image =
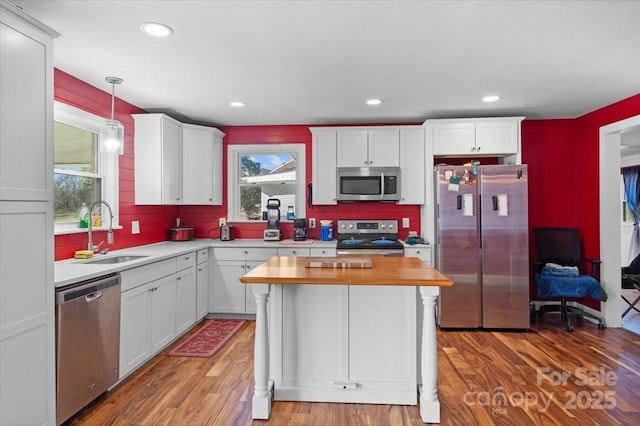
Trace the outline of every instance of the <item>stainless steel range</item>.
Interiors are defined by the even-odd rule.
[[[338,242],[337,243],[337,255],[344,255],[377,256],[390,256],[403,257],[403,246],[398,240],[398,220],[338,220],[337,225]]]

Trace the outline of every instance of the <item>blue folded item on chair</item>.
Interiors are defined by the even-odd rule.
[[[572,277],[562,276],[557,276],[546,274],[535,274],[534,278],[538,289],[537,297],[543,299],[566,297],[569,298],[577,298],[588,297],[598,300],[606,300],[606,296],[602,299],[601,288],[600,284],[596,279],[589,275],[571,276]]]

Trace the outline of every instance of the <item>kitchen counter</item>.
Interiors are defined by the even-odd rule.
[[[453,282],[417,257],[370,257],[372,268],[344,267],[306,267],[310,257],[273,257],[242,276],[239,281],[251,286],[257,305],[254,353],[254,373],[255,387],[252,403],[252,418],[269,419],[272,400],[321,402],[420,405],[421,418],[427,423],[439,423],[440,407],[437,391],[437,350],[435,308],[440,286],[452,286]],[[424,310],[421,338],[417,336],[416,286],[419,290]],[[417,354],[421,354],[419,372]]]
[[[68,259],[55,262],[54,271],[54,280],[56,288],[112,273],[118,272],[156,262],[200,249],[207,248],[230,247],[240,248],[244,247],[255,248],[335,248],[336,241],[322,241],[316,240],[300,242],[286,241],[266,241],[255,239],[240,239],[229,241],[224,241],[208,239],[195,239],[197,240],[175,242],[169,241],[111,251],[104,255],[96,254],[92,259]],[[96,264],[91,262],[101,259],[123,255],[146,256],[126,262],[111,264]]]

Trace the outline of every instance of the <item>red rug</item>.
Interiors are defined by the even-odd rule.
[[[211,320],[205,320],[205,324],[197,331],[188,337],[166,355],[172,356],[191,357],[211,357],[238,331],[245,325],[246,320],[216,319]]]

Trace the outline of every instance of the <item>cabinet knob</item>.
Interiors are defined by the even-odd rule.
[[[477,147],[477,152],[479,152],[481,148],[482,147]]]
[[[198,271],[201,272],[203,271],[203,268],[198,268]]]
[[[182,278],[183,277],[177,277],[177,279],[179,282]]]
[[[293,255],[294,254],[297,254],[296,250],[292,250]]]
[[[473,146],[471,149],[471,152],[475,152],[476,150],[475,146],[474,148]]]

